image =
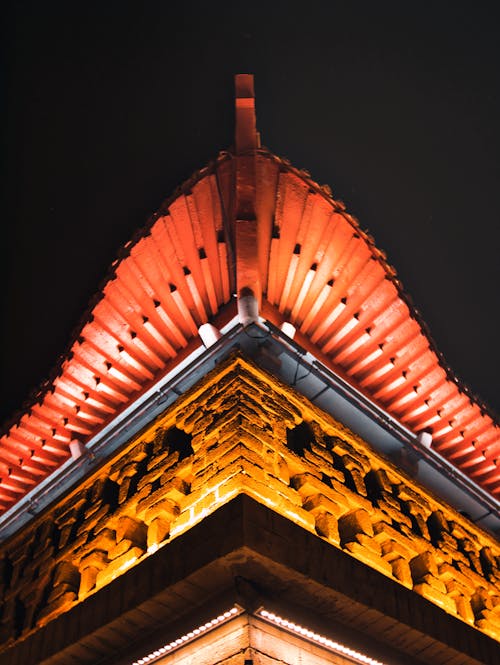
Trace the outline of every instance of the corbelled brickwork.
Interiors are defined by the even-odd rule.
[[[500,641],[500,548],[497,542],[451,508],[430,495],[351,432],[302,397],[238,355],[218,367],[94,475],[2,546],[0,562],[0,592],[3,599],[0,640],[5,647],[23,638],[85,598],[171,540],[240,493],[248,495],[410,589],[492,637]]]

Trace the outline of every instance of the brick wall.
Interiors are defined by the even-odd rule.
[[[3,545],[0,554],[0,592],[2,600],[0,639],[4,648],[31,633],[88,596],[180,534],[241,492],[246,494],[403,585],[495,639],[500,640],[500,549],[497,542],[454,510],[437,500],[356,436],[303,398],[241,357],[235,357],[215,369],[103,467]]]

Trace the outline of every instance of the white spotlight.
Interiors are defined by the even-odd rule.
[[[286,321],[281,326],[281,331],[290,338],[293,339],[296,331],[296,328],[290,322]]]
[[[253,323],[258,323],[259,317],[258,301],[252,293],[247,295],[241,295],[238,299],[238,315],[240,323],[244,326],[247,326]]]
[[[417,434],[417,441],[423,446],[430,449],[431,448],[432,440],[432,434],[428,432],[424,431]]]
[[[71,457],[75,460],[87,454],[87,450],[84,444],[80,441],[76,439],[72,439],[69,445],[71,454]]]
[[[215,344],[222,336],[221,332],[216,327],[209,323],[205,323],[198,328],[198,332],[201,339],[205,347],[208,348]]]

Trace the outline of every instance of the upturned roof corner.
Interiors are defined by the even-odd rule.
[[[260,136],[256,128],[255,96],[254,89],[254,78],[253,74],[237,74],[235,77],[235,104],[236,110],[235,133],[235,142],[236,154],[240,154],[260,147]]]
[[[0,449],[0,512],[5,512],[68,460],[73,439],[87,445],[170,371],[201,347],[200,330],[207,323],[219,329],[235,316],[243,326],[267,322],[279,327],[285,322],[295,328],[295,342],[410,431],[415,438],[424,433],[431,451],[443,459],[443,467],[451,464],[496,502],[500,496],[500,430],[498,418],[459,381],[441,356],[427,330],[384,255],[345,208],[306,173],[261,147],[256,125],[254,83],[252,74],[236,75],[236,131],[234,151],[226,151],[177,190],[114,263],[98,297],[94,299],[67,351],[31,403],[4,426]]]

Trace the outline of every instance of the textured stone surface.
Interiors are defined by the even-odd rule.
[[[0,591],[3,601],[0,634],[4,649],[84,600],[156,550],[184,532],[242,492],[400,584],[421,595],[445,611],[498,640],[500,636],[499,544],[454,510],[434,498],[355,435],[299,395],[238,356],[214,370],[88,480],[3,545],[0,554]]]
[[[352,557],[349,553],[245,495],[240,494],[170,542],[168,546],[142,559],[139,565],[121,574],[87,598],[0,654],[0,665],[128,665],[171,639],[175,639],[236,603],[251,613],[263,606],[372,656],[384,663],[404,663],[408,665],[498,665],[498,644],[482,632],[447,613],[421,596]],[[478,594],[477,601],[482,608],[486,599]],[[297,657],[292,660],[294,665],[301,660]]]

